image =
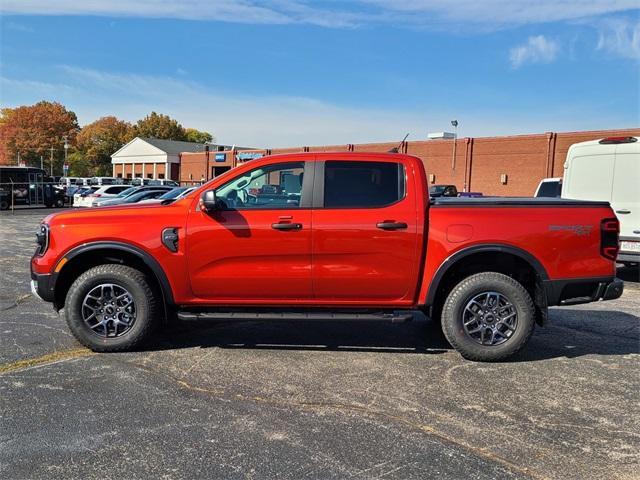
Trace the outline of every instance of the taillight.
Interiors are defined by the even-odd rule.
[[[600,252],[603,257],[611,260],[615,260],[617,256],[619,248],[619,222],[617,218],[609,218],[601,220],[601,241]]]

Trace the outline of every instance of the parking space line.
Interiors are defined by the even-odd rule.
[[[75,349],[63,350],[50,353],[38,357],[20,360],[3,364],[0,364],[0,375],[46,364],[88,356],[94,355],[95,353],[85,348],[77,348]]]

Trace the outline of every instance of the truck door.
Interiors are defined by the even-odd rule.
[[[419,253],[418,218],[414,177],[402,161],[372,158],[342,160],[338,158],[317,163],[315,175],[313,223],[313,288],[315,298],[320,302],[331,304],[380,304],[402,305],[411,303],[417,283]]]
[[[195,296],[213,303],[276,303],[280,301],[311,301],[311,216],[310,201],[313,178],[304,174],[309,168],[301,161],[290,161],[283,163],[262,165],[237,175],[215,190],[219,208],[211,213],[198,210],[190,213],[187,228],[187,260],[192,290]]]

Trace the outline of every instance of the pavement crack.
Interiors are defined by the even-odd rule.
[[[403,416],[390,413],[368,406],[355,404],[332,402],[312,402],[263,397],[255,395],[248,395],[237,393],[231,396],[223,390],[219,390],[193,385],[183,378],[177,377],[167,372],[160,371],[153,367],[120,359],[122,363],[137,367],[148,372],[165,378],[176,383],[182,388],[190,391],[213,396],[225,401],[237,400],[283,407],[287,407],[312,410],[325,409],[331,409],[337,411],[365,414],[387,420],[404,425],[416,431],[433,436],[443,443],[466,451],[487,461],[493,462],[514,473],[536,480],[541,480],[549,478],[527,467],[523,467],[485,448],[478,447],[450,436],[429,425],[416,422]]]
[[[1,308],[0,311],[7,311],[14,308],[18,307],[20,304],[24,303],[27,299],[31,297],[33,295],[30,293],[27,294],[19,295],[14,301],[11,305]]]

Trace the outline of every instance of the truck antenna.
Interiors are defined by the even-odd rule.
[[[402,146],[405,142],[409,135],[409,133],[407,133],[403,139],[397,147],[394,147],[387,152],[392,153],[399,153],[399,151]]]

